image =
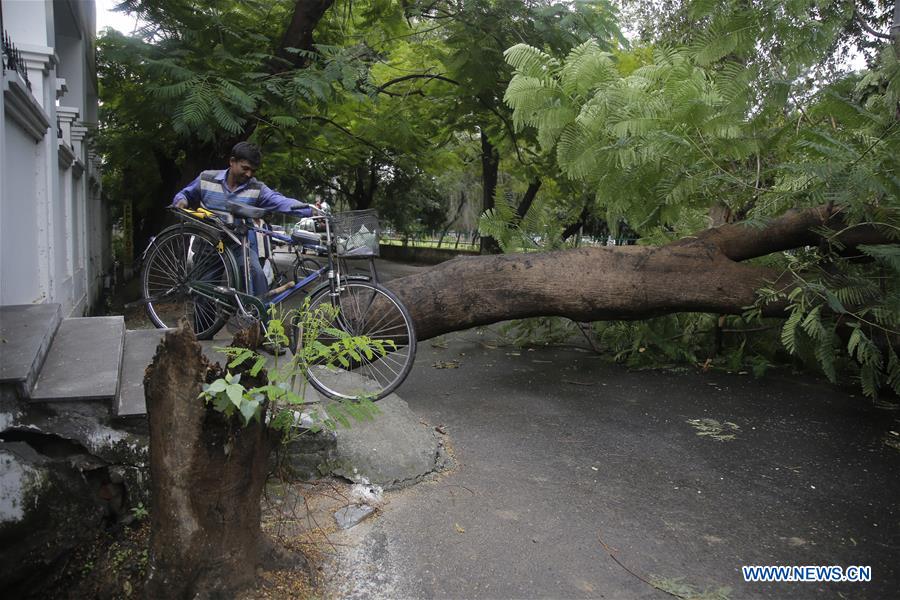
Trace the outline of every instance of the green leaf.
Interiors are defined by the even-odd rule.
[[[226,394],[221,394],[213,397],[213,407],[218,411],[227,414],[232,409],[233,405]]]
[[[900,244],[885,244],[881,245],[858,245],[857,248],[861,250],[864,254],[877,260],[888,266],[895,271],[900,273]]]
[[[240,408],[243,398],[243,394],[244,390],[242,386],[238,385],[230,385],[225,389],[227,396],[235,407]]]
[[[860,375],[860,379],[864,395],[875,400],[878,396],[879,378],[878,370],[868,363],[861,366]]]
[[[299,122],[295,117],[279,115],[280,116],[276,116],[270,117],[270,121],[274,124],[280,127],[286,127],[284,128],[299,126]]]
[[[252,368],[250,369],[249,373],[252,377],[256,377],[260,371],[266,363],[266,359],[262,357],[258,357]]]
[[[835,313],[845,313],[847,312],[843,305],[837,297],[832,291],[825,287],[824,292],[829,306]]]
[[[290,404],[303,404],[307,401],[303,397],[289,390],[285,392],[284,399]]]
[[[808,313],[802,324],[802,328],[812,340],[821,340],[826,336],[826,332],[823,326],[819,313],[820,307],[818,305]]]
[[[259,417],[260,403],[254,400],[250,400],[243,403],[240,407],[240,412],[243,417],[245,424],[249,424],[252,418]]]
[[[791,314],[782,327],[781,338],[782,343],[789,353],[795,354],[797,349],[796,334],[796,330],[803,316],[803,312],[798,306],[792,310]]]
[[[214,395],[224,391],[226,389],[227,383],[224,379],[216,379],[206,390],[209,394]]]
[[[832,383],[837,383],[837,373],[835,367],[835,357],[834,348],[836,340],[834,333],[830,331],[819,339],[814,350],[815,356],[823,372]]]
[[[857,325],[853,331],[848,341],[847,348],[848,355],[853,356],[855,351],[858,346],[861,339],[863,335],[861,331]]]
[[[243,349],[228,365],[229,368],[234,368],[242,364],[249,358],[255,355],[254,351],[247,349]]]

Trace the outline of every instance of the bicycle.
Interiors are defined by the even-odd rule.
[[[358,353],[359,358],[338,369],[320,362],[308,367],[308,379],[315,389],[329,397],[355,399],[363,396],[378,400],[395,390],[408,375],[415,357],[416,339],[413,323],[408,311],[394,293],[379,284],[373,258],[378,254],[378,223],[375,211],[354,211],[332,215],[321,214],[311,217],[324,225],[322,234],[294,228],[288,235],[252,225],[252,219],[266,219],[268,212],[243,203],[229,202],[226,211],[199,209],[171,208],[181,222],[166,229],[155,238],[147,252],[141,277],[142,301],[152,322],[159,328],[173,328],[181,317],[189,318],[199,339],[210,339],[233,317],[258,321],[265,329],[270,309],[317,282],[322,282],[309,292],[308,310],[314,310],[326,303],[335,308],[336,317],[320,332],[316,342],[329,345],[340,340],[342,335],[363,336],[382,344],[383,351],[369,356]],[[250,259],[248,236],[258,233],[290,246],[297,258],[294,264],[296,280],[271,291],[265,301],[250,294]],[[345,260],[354,258],[367,259],[370,263],[370,275],[350,275],[346,274]],[[325,264],[314,269],[303,255],[303,249],[318,250],[325,249]],[[290,347],[295,353],[301,350],[301,335],[294,331]],[[230,248],[240,249],[237,258]]]

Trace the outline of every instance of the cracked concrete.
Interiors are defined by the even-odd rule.
[[[93,537],[105,521],[118,519],[128,514],[128,509],[140,503],[149,505],[146,465],[147,459],[147,438],[138,428],[124,428],[112,422],[106,403],[77,402],[38,404],[6,399],[0,402],[0,587],[8,590],[25,589],[45,577],[47,568],[79,543]]]
[[[387,490],[399,489],[417,483],[432,474],[448,467],[450,460],[441,437],[435,434],[433,428],[425,424],[411,411],[405,401],[393,394],[375,404],[378,411],[371,420],[359,421],[351,420],[349,427],[338,426],[335,430],[323,429],[317,433],[307,432],[289,446],[287,453],[289,462],[301,476],[310,478],[320,475],[335,475],[357,483],[373,484]],[[305,412],[328,409],[327,403],[324,407],[310,406]]]

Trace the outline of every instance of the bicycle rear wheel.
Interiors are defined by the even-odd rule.
[[[190,282],[196,281],[233,288],[237,280],[232,257],[222,244],[210,234],[198,229],[178,227],[160,235],[155,241],[144,264],[142,274],[142,295],[148,315],[157,328],[175,328],[181,316],[187,318],[193,327],[198,340],[212,338],[227,321],[228,314],[223,307],[208,299],[191,292]]]
[[[304,257],[296,259],[294,263],[294,281],[298,283],[302,281],[309,276],[321,269],[321,265],[315,260],[304,256]],[[317,279],[310,283],[316,283]]]
[[[309,311],[315,311],[324,304],[338,309],[328,316],[326,327],[319,329],[316,341],[328,347],[341,339],[336,330],[352,336],[365,336],[377,343],[383,343],[382,352],[374,351],[368,357],[365,352],[358,353],[358,358],[345,356],[349,364],[342,365],[332,360],[333,364],[327,364],[327,360],[312,361],[307,372],[309,382],[320,392],[332,398],[357,399],[364,397],[379,400],[394,391],[405,379],[413,365],[416,349],[416,338],[412,320],[407,310],[393,293],[379,285],[366,281],[354,280],[343,285],[338,297],[332,297],[329,286],[321,288],[311,296]],[[330,312],[325,308],[323,315]]]

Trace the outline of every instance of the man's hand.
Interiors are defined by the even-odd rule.
[[[173,206],[180,208],[188,208],[189,205],[187,200],[183,197],[179,197],[174,200]]]
[[[301,213],[303,217],[308,215],[306,214],[315,214],[316,210],[314,206],[303,202],[297,201],[290,208],[289,212],[294,213]],[[309,213],[305,213],[308,209]]]

